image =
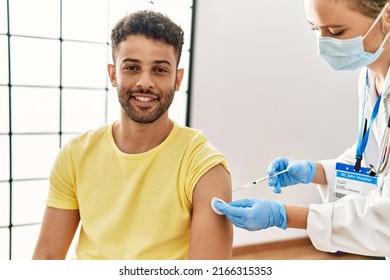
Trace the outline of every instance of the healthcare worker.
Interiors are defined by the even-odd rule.
[[[274,160],[269,166],[268,172],[270,176],[269,185],[275,193],[281,193],[282,188],[297,184],[317,183],[324,204],[311,204],[309,208],[288,206],[279,201],[273,201],[251,198],[233,201],[227,204],[217,201],[213,205],[220,214],[224,214],[235,226],[252,231],[269,228],[275,226],[283,229],[290,228],[305,228],[315,248],[324,251],[331,252],[342,251],[357,254],[390,258],[390,166],[387,162],[389,154],[390,108],[390,39],[390,8],[388,0],[305,0],[305,8],[308,21],[317,34],[319,55],[335,70],[355,70],[361,68],[358,87],[359,93],[359,124],[360,130],[355,144],[336,159],[316,162],[305,160],[297,160],[281,157]],[[286,169],[285,173],[272,177],[275,173]]]

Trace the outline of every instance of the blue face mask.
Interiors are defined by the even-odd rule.
[[[379,48],[375,53],[366,52],[364,49],[363,41],[369,33],[381,18],[388,5],[388,2],[364,36],[360,36],[350,39],[338,39],[330,37],[318,37],[318,46],[319,54],[334,70],[355,70],[359,68],[370,64],[377,60],[382,53],[384,49],[383,47],[387,40],[390,34],[390,32],[386,35]]]

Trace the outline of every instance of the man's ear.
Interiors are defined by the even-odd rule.
[[[182,68],[178,69],[177,68],[176,76],[175,87],[175,91],[178,91],[180,87],[184,74],[184,69]]]
[[[116,74],[115,65],[111,64],[108,64],[107,69],[108,69],[108,73],[112,86],[115,87],[117,86],[116,79]]]

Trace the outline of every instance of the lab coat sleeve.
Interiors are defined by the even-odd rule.
[[[370,192],[367,197],[352,194],[344,197],[333,203],[317,204],[311,204],[308,217],[308,234],[313,244],[318,250],[330,252],[340,251],[363,255],[374,256],[390,256],[390,227],[387,226],[390,219],[390,198],[382,196],[378,190]]]

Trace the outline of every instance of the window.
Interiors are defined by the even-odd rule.
[[[192,38],[193,0],[4,0],[0,0],[0,206],[0,259],[31,259],[38,235],[48,189],[48,179],[52,165],[60,147],[72,137],[87,130],[95,128],[118,119],[120,106],[117,100],[116,90],[110,86],[106,65],[111,62],[110,31],[114,24],[127,13],[141,9],[149,9],[159,11],[167,15],[181,26],[186,34],[180,66],[186,69],[181,89],[176,95],[170,110],[170,117],[180,124],[188,125],[189,84]]]

